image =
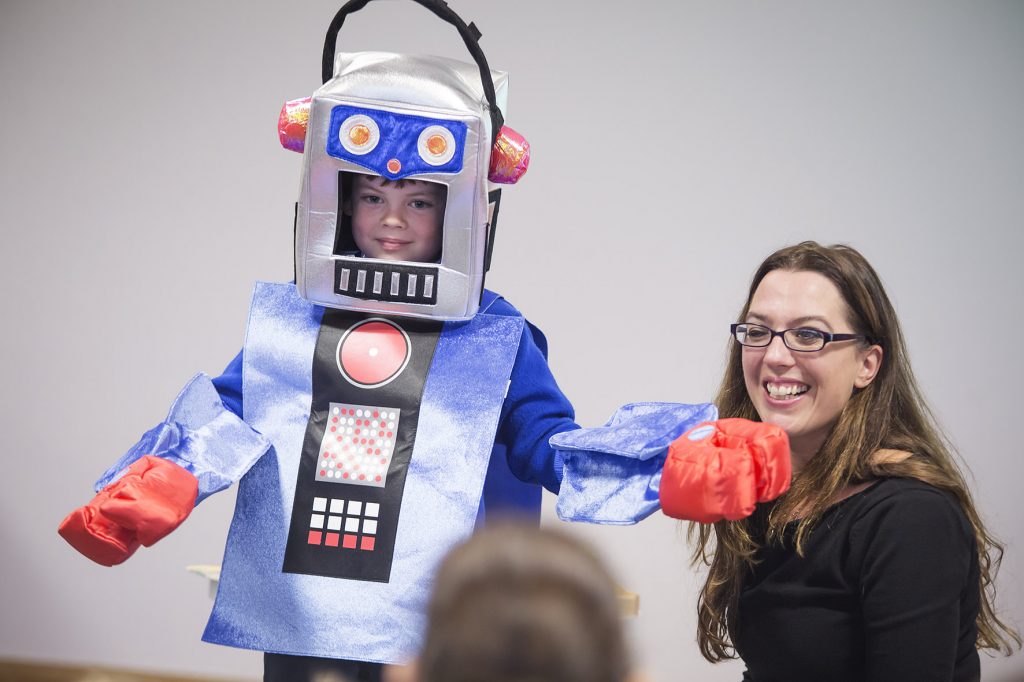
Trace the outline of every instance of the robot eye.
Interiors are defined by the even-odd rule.
[[[427,126],[420,134],[417,145],[420,157],[428,164],[434,166],[440,166],[449,162],[454,156],[456,149],[454,136],[447,128],[437,125]]]
[[[339,129],[339,141],[348,152],[358,155],[363,155],[372,151],[377,145],[380,139],[379,127],[373,119],[366,115],[358,114],[350,116],[344,120]]]

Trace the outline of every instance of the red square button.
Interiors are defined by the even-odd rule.
[[[308,544],[320,545],[322,536],[322,531],[318,531],[310,530],[308,537]]]
[[[344,548],[351,549],[355,549],[357,545],[357,536],[348,534],[345,534],[343,538],[342,544]]]
[[[326,546],[337,547],[339,543],[339,533],[330,533],[330,532],[326,534],[325,543]]]
[[[361,538],[360,549],[364,550],[373,551],[375,544],[375,537],[371,536],[364,536]]]

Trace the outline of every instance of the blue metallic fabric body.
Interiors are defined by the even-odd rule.
[[[480,314],[465,323],[446,323],[441,333],[424,390],[416,438],[402,502],[392,573],[388,584],[281,572],[303,436],[309,415],[311,392],[310,370],[322,309],[299,298],[293,285],[257,284],[243,358],[244,421],[274,444],[241,480],[214,610],[203,637],[205,641],[271,652],[381,662],[400,662],[416,651],[422,631],[424,606],[436,564],[451,546],[470,534],[476,524],[499,417],[525,322],[521,317]],[[451,452],[451,442],[460,442],[459,452]],[[509,485],[527,487],[516,479]]]
[[[443,324],[423,391],[417,433],[405,485],[389,583],[371,582],[282,572],[303,438],[310,414],[313,357],[324,309],[299,298],[294,285],[259,284],[255,291],[245,349],[216,380],[201,374],[191,380],[176,399],[166,420],[151,430],[96,483],[97,490],[116,479],[127,466],[146,453],[165,458],[193,472],[199,482],[199,501],[241,479],[214,609],[203,637],[205,641],[269,652],[379,662],[402,662],[417,650],[422,635],[424,606],[438,560],[455,544],[495,513],[539,520],[540,485],[559,493],[558,514],[566,520],[616,524],[637,522],[658,508],[657,491],[668,444],[697,422],[715,418],[714,406],[653,403],[626,405],[603,427],[581,430],[547,366],[545,338],[516,309],[492,292],[485,291],[478,314],[470,321]]]

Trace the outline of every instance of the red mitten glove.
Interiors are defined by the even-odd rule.
[[[663,512],[670,517],[710,524],[723,519],[735,520],[747,517],[754,511],[755,503],[775,499],[790,487],[791,465],[788,437],[782,429],[774,425],[735,418],[700,424],[678,438],[670,445],[660,484],[659,496]]]
[[[189,471],[167,460],[147,455],[133,463],[121,478],[102,489],[90,503],[73,511],[63,521],[58,530],[59,534],[83,555],[102,565],[111,566],[121,563],[133,554],[140,544],[150,546],[168,534],[184,521],[194,507],[198,491],[198,481]]]

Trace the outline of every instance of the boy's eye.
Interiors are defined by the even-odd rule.
[[[432,202],[425,200],[413,200],[410,204],[413,208],[418,209],[425,209],[432,208],[434,204]]]
[[[360,197],[360,200],[366,203],[373,204],[381,203],[384,200],[379,196],[371,194],[365,194]]]

